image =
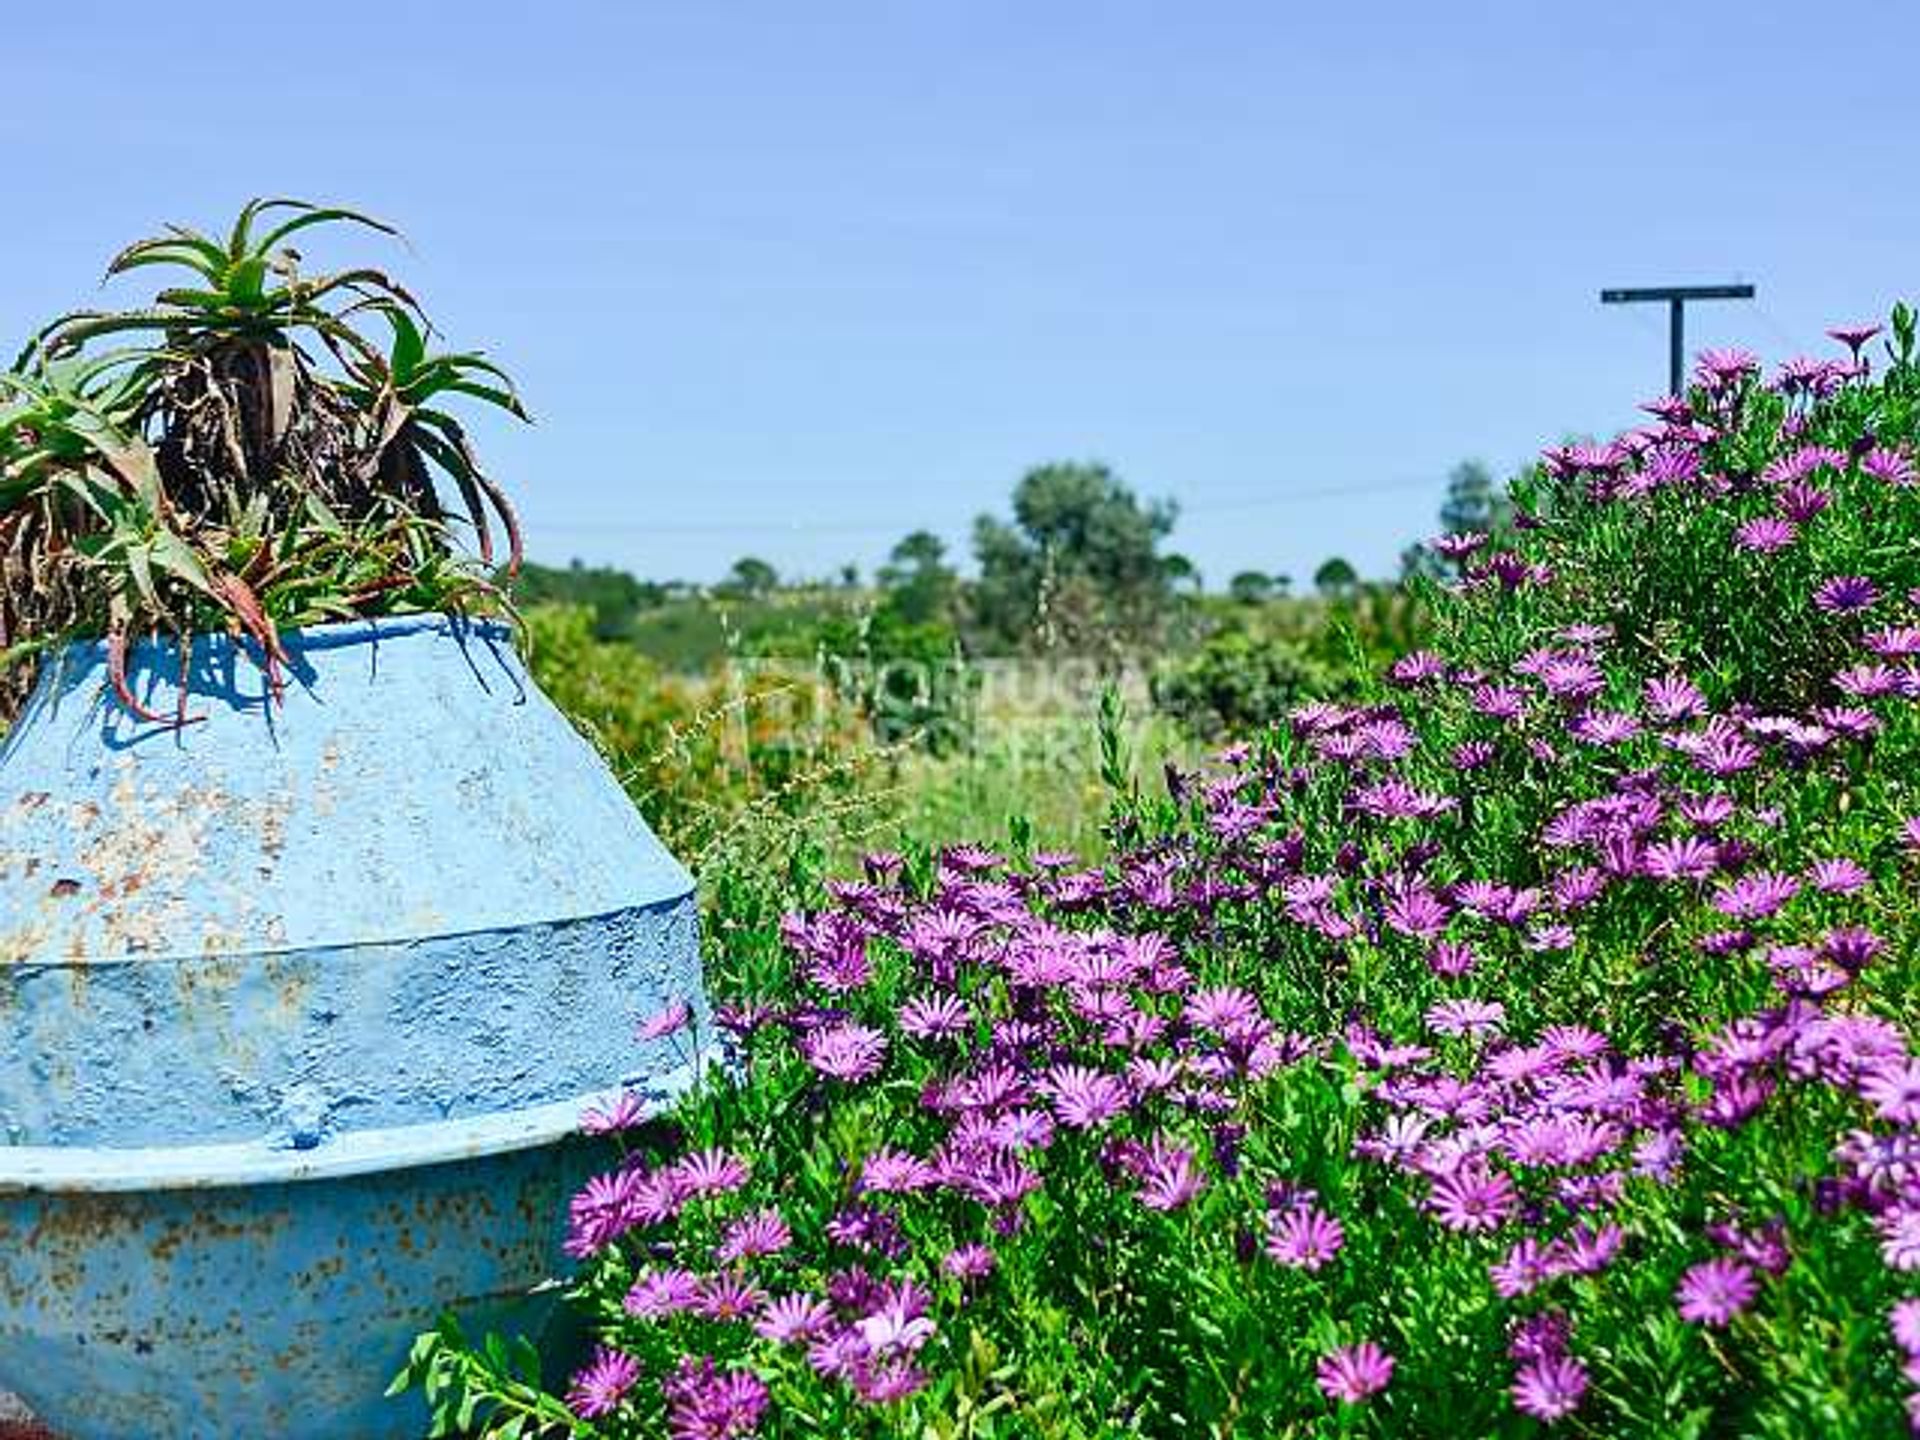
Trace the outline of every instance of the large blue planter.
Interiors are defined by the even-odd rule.
[[[231,640],[203,637],[192,649],[191,711],[206,718],[177,732],[137,721],[109,698],[102,647],[76,646],[54,661],[0,752],[0,1382],[74,1440],[415,1436],[420,1411],[380,1397],[413,1337],[448,1307],[481,1325],[538,1325],[533,1288],[563,1268],[559,1247],[566,1197],[603,1153],[575,1133],[582,1107],[632,1088],[658,1104],[691,1081],[706,1020],[690,877],[654,839],[602,763],[530,681],[500,627],[429,617],[315,628],[284,637],[293,662],[283,704],[268,703],[263,676]],[[181,658],[170,644],[135,652],[133,687],[153,710],[172,711]],[[681,998],[694,1006],[693,1030],[642,1045],[633,1021]]]

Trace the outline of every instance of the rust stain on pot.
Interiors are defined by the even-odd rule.
[[[259,1242],[263,1247],[274,1241],[285,1227],[288,1219],[284,1212],[267,1211],[242,1219],[228,1220],[213,1212],[199,1212],[187,1218],[167,1221],[149,1247],[149,1252],[156,1261],[166,1264],[184,1247],[203,1248],[214,1242],[227,1243],[242,1241]]]

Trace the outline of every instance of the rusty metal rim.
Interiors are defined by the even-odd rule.
[[[580,1118],[587,1109],[609,1105],[636,1087],[620,1086],[541,1106],[449,1121],[341,1133],[306,1151],[261,1141],[137,1148],[0,1146],[0,1199],[35,1194],[202,1190],[305,1182],[451,1163],[550,1145],[580,1131]],[[652,1076],[640,1092],[655,1113],[694,1085],[705,1057],[698,1056],[663,1076]]]
[[[490,641],[511,640],[515,631],[509,622],[491,617],[467,617],[443,611],[423,611],[387,617],[319,623],[281,631],[281,640],[308,649],[332,649],[395,638],[423,630],[445,628],[456,636],[482,638]],[[107,641],[96,638],[71,641],[54,650],[47,672],[57,672],[68,657],[98,664],[105,660]],[[199,632],[194,637],[195,645],[239,649],[241,644],[225,631]],[[136,656],[152,648],[168,651],[173,641],[144,637],[133,644],[132,654]],[[44,687],[50,683],[44,674],[39,684]]]
[[[524,922],[426,934],[407,934],[381,938],[357,938],[348,942],[222,950],[147,952],[50,960],[0,960],[0,973],[24,974],[103,969],[116,966],[151,967],[215,961],[226,963],[281,960],[314,953],[347,954],[357,951],[421,946],[491,935],[516,937],[529,930],[591,924],[627,915],[668,911],[685,903],[696,891],[690,874],[684,888],[658,898],[590,913],[547,917]]]

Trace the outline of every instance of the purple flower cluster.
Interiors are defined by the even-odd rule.
[[[717,1011],[759,1082],[792,1087],[795,1113],[852,1116],[838,1174],[774,1177],[723,1145],[661,1163],[634,1156],[574,1197],[567,1248],[622,1275],[624,1324],[663,1328],[688,1347],[660,1389],[676,1436],[749,1434],[769,1404],[765,1384],[717,1355],[796,1366],[872,1406],[898,1402],[927,1386],[961,1310],[1006,1284],[1002,1253],[1065,1201],[1060,1185],[1098,1185],[1109,1222],[1161,1237],[1226,1214],[1240,1227],[1237,1260],[1276,1285],[1337,1288],[1367,1226],[1400,1224],[1471,1267],[1507,1327],[1512,1408],[1550,1425],[1588,1405],[1595,1340],[1580,1309],[1648,1274],[1666,1315],[1737,1340],[1795,1262],[1778,1219],[1646,1220],[1713,1153],[1783,1109],[1842,1118],[1816,1189],[1824,1215],[1858,1215],[1889,1277],[1920,1271],[1920,1064],[1903,1029],[1874,1013],[1901,868],[1920,856],[1920,818],[1856,825],[1804,855],[1785,796],[1802,779],[1843,792],[1920,691],[1920,599],[1862,556],[1798,590],[1823,668],[1774,705],[1730,699],[1723,674],[1579,613],[1466,659],[1420,650],[1392,665],[1383,699],[1301,705],[1282,728],[1175,786],[1188,817],[1163,833],[1134,830],[1102,865],[961,845],[912,864],[886,853],[779,926],[792,987]],[[1561,447],[1544,458],[1554,483],[1630,516],[1681,499],[1718,518],[1729,566],[1786,563],[1845,517],[1847,486],[1910,487],[1914,461],[1898,446],[1817,444],[1819,409],[1863,381],[1865,331],[1844,331],[1849,361],[1792,362],[1770,380],[1741,352],[1703,354],[1691,393],[1649,406],[1657,422],[1606,444]],[[1540,616],[1571,566],[1543,512],[1517,536],[1455,538],[1434,547],[1458,569],[1459,603]],[[1287,1172],[1278,1089],[1303,1076],[1340,1084],[1347,1184],[1309,1188]],[[1357,1406],[1389,1388],[1397,1361],[1373,1339],[1317,1353],[1316,1384],[1328,1399]],[[1678,991],[1677,968],[1723,976],[1727,1001],[1711,1014],[1598,1014],[1597,993]],[[1730,467],[1716,445],[1762,392],[1780,409],[1782,433],[1768,464]],[[613,1413],[639,1377],[618,1350],[599,1351],[568,1399],[582,1418]],[[1892,1337],[1920,1391],[1920,1301],[1891,1311]],[[596,1132],[631,1132],[638,1112],[618,1104],[588,1120]],[[1393,1334],[1368,1310],[1331,1317],[1345,1333]],[[1476,841],[1517,814],[1518,840],[1495,850]]]

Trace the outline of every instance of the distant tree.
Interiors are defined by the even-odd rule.
[[[1511,527],[1515,508],[1506,488],[1497,482],[1488,466],[1477,460],[1467,460],[1456,465],[1448,476],[1446,492],[1438,514],[1443,535],[1500,534]],[[1456,572],[1456,564],[1423,540],[1405,549],[1401,556],[1401,577],[1403,581],[1419,575],[1440,580]]]
[[[839,573],[839,583],[841,588],[850,590],[858,588],[861,582],[861,574],[859,566],[855,563],[849,562],[842,566]]]
[[[1466,460],[1455,466],[1449,475],[1446,494],[1439,516],[1443,530],[1451,534],[1474,533],[1489,534],[1510,527],[1514,506],[1504,487],[1499,485],[1488,466],[1477,460]]]
[[[1259,604],[1271,598],[1275,589],[1274,578],[1260,571],[1246,570],[1235,574],[1229,581],[1228,592],[1232,599],[1244,604]]]
[[[1313,577],[1314,588],[1325,598],[1334,599],[1350,597],[1358,585],[1358,575],[1353,566],[1344,558],[1336,556],[1325,561],[1316,571]]]
[[[914,530],[895,545],[876,575],[888,606],[900,620],[910,624],[924,624],[945,618],[952,609],[958,588],[958,574],[945,563],[946,545],[939,537],[925,530]]]
[[[751,597],[765,596],[779,586],[779,576],[773,566],[758,557],[746,556],[736,561],[723,584],[725,588],[735,593]]]
[[[946,543],[933,533],[923,529],[916,529],[901,539],[890,552],[888,565],[882,568],[882,576],[923,573],[944,566]]]
[[[526,563],[512,586],[516,601],[523,606],[555,604],[583,607],[592,610],[591,632],[596,639],[611,640],[628,636],[638,612],[660,605],[666,597],[663,586],[639,580],[626,571],[610,567],[588,566],[576,558],[565,569]]]
[[[1176,552],[1160,557],[1161,572],[1170,586],[1176,589],[1184,588],[1196,592],[1202,588],[1203,578],[1198,568],[1188,556]]]
[[[1293,581],[1291,574],[1276,571],[1272,576],[1274,598],[1281,598],[1290,594]]]
[[[1399,560],[1401,581],[1405,582],[1419,576],[1437,579],[1443,578],[1449,573],[1447,563],[1439,553],[1423,540],[1402,548]]]
[[[973,543],[981,574],[974,593],[980,624],[1013,644],[1025,643],[1033,637],[1109,649],[1147,642],[1159,630],[1172,589],[1158,547],[1173,528],[1177,511],[1169,501],[1143,502],[1104,465],[1092,463],[1056,463],[1030,470],[1014,487],[1012,523],[985,515],[976,520]]]
[[[1206,740],[1248,733],[1282,720],[1289,709],[1307,699],[1334,695],[1350,684],[1350,679],[1306,652],[1297,641],[1272,635],[1250,633],[1236,623],[1206,638],[1197,648],[1162,666],[1150,681],[1155,704]]]

